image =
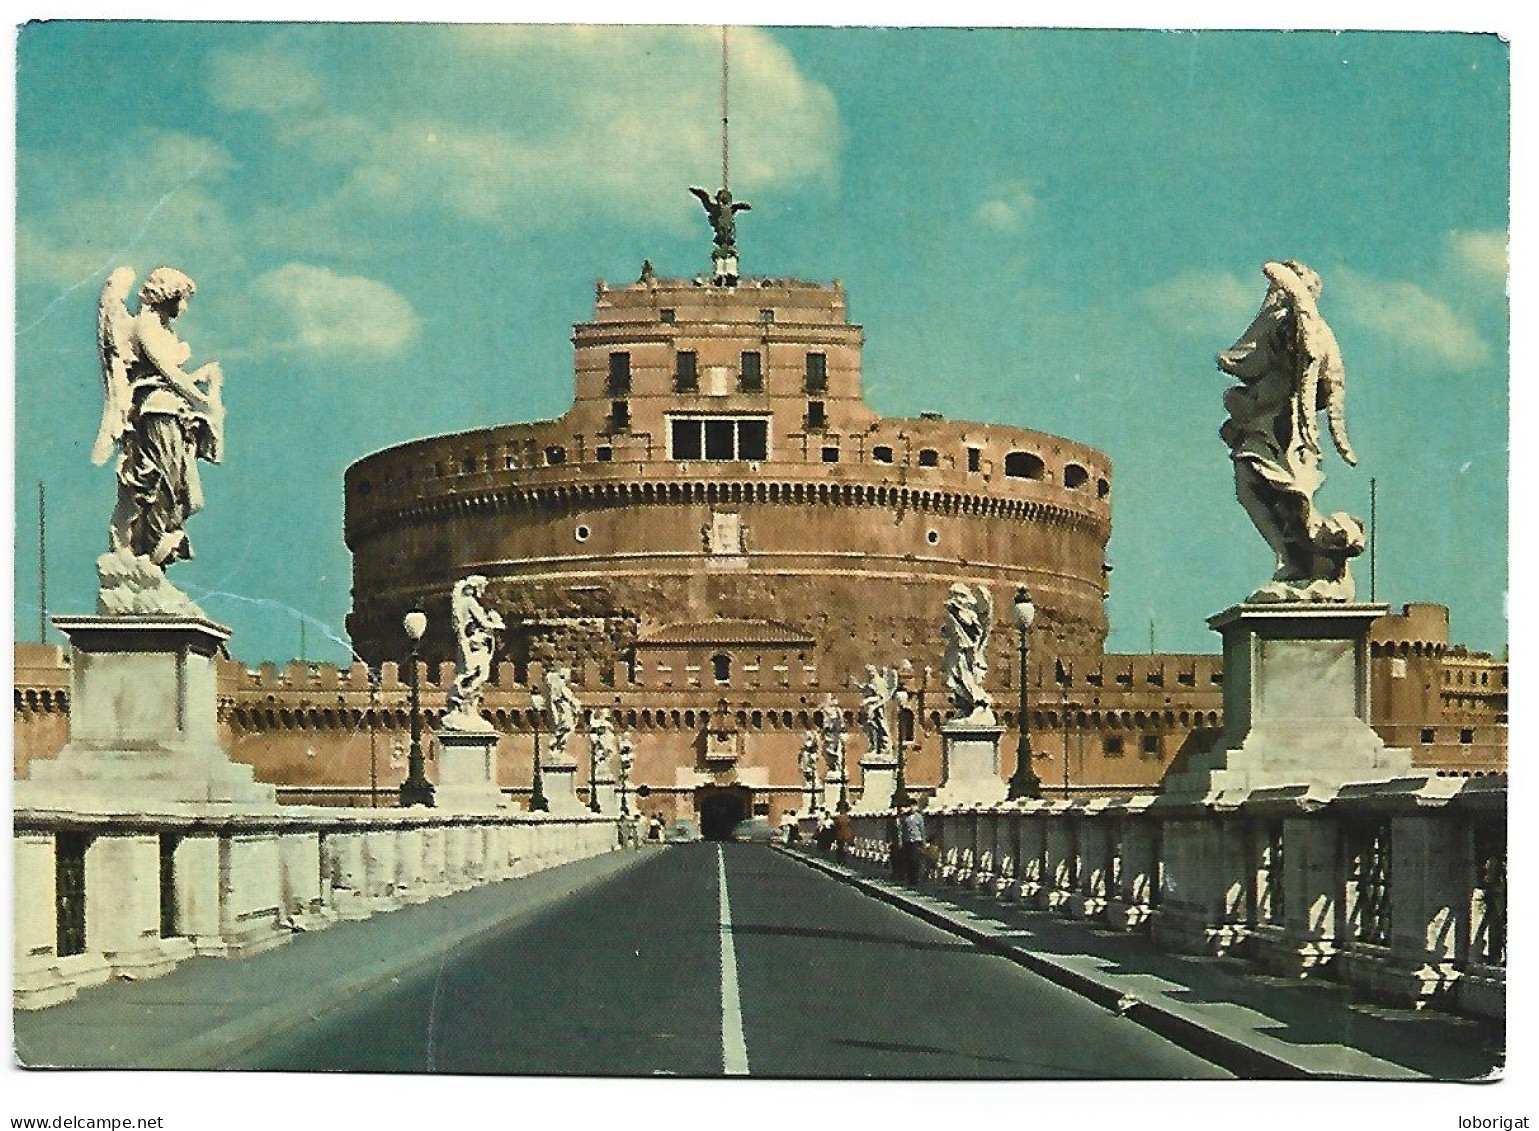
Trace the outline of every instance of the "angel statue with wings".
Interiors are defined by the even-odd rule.
[[[866,665],[866,681],[857,685],[861,695],[861,718],[866,732],[869,758],[873,761],[881,761],[891,756],[892,744],[889,705],[898,694],[899,678],[896,668],[880,670],[873,665]]]
[[[942,629],[945,642],[944,677],[949,699],[958,719],[992,723],[994,719],[990,695],[985,687],[987,671],[987,648],[993,625],[993,602],[987,586],[978,585],[975,592],[962,582],[950,586]]]
[[[458,672],[448,696],[447,710],[442,720],[444,728],[458,731],[488,733],[495,729],[480,713],[482,691],[491,676],[497,633],[505,628],[505,623],[498,613],[481,604],[488,582],[483,575],[471,575],[455,583],[451,595],[451,612],[460,655]]]
[[[691,185],[689,190],[700,202],[705,210],[714,234],[712,257],[715,270],[713,280],[717,285],[735,286],[737,282],[737,250],[735,244],[735,216],[737,212],[751,210],[751,204],[741,201],[734,201],[729,189],[724,185],[713,197],[706,189]]]
[[[571,758],[569,751],[570,740],[576,729],[581,704],[571,685],[571,672],[569,668],[555,667],[546,670],[546,709],[551,726],[551,735],[548,758],[545,764],[559,766],[568,764]]]
[[[197,461],[221,462],[225,411],[221,401],[222,372],[214,361],[190,373],[183,369],[192,351],[172,329],[172,321],[185,311],[196,286],[188,276],[168,266],[153,270],[140,288],[138,313],[130,313],[126,302],[134,281],[134,271],[124,266],[111,273],[102,291],[99,307],[98,338],[105,396],[103,418],[91,455],[94,465],[104,464],[116,448],[118,496],[110,531],[111,548],[149,559],[158,568],[193,556],[184,523],[204,505]]]
[[[1223,403],[1230,416],[1219,431],[1234,460],[1236,496],[1277,559],[1273,581],[1249,596],[1250,601],[1351,601],[1355,592],[1347,561],[1363,552],[1365,541],[1362,521],[1342,511],[1325,517],[1315,510],[1312,496],[1324,481],[1318,413],[1324,411],[1333,446],[1348,465],[1357,463],[1345,426],[1345,375],[1337,340],[1316,305],[1324,284],[1316,271],[1293,259],[1262,266],[1270,285],[1257,316],[1233,346],[1217,355],[1218,368],[1241,382],[1226,391]]]

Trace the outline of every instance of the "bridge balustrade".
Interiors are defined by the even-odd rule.
[[[116,977],[144,978],[164,974],[192,955],[244,956],[284,943],[296,932],[322,929],[342,919],[359,919],[501,879],[520,876],[615,849],[619,842],[614,819],[516,814],[452,814],[438,811],[289,807],[261,813],[151,812],[130,815],[18,810],[14,816],[15,880],[15,1008],[41,1008],[71,998],[82,988]]]
[[[1311,798],[1302,790],[1269,790],[1225,811],[1169,808],[1155,795],[1077,802],[1038,800],[925,810],[927,834],[940,853],[928,882],[968,887],[1048,913],[1145,933],[1167,949],[1245,957],[1261,970],[1292,976],[1324,976],[1352,985],[1375,999],[1499,1019],[1505,1012],[1506,898],[1506,781],[1500,777],[1462,778],[1429,775],[1342,789],[1330,798]],[[883,812],[853,814],[858,859],[887,865],[894,815]]]

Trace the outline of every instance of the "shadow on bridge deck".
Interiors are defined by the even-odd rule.
[[[1440,1013],[1388,1007],[1359,1000],[1347,986],[1321,979],[1292,980],[1256,973],[1244,960],[1179,954],[1159,949],[1145,937],[1066,919],[962,888],[928,883],[918,892],[892,881],[884,870],[863,861],[839,866],[808,850],[786,848],[788,854],[1094,1000],[1242,1077],[1474,1081],[1495,1080],[1504,1064],[1502,1033],[1490,1024]]]

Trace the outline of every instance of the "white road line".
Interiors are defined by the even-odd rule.
[[[730,1076],[750,1074],[740,1005],[737,968],[723,851],[719,844],[717,849],[718,863],[721,953],[722,1040],[724,1074]]]

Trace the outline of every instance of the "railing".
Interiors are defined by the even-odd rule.
[[[1454,778],[1431,775],[1344,789],[1328,801],[1306,801],[1304,790],[1262,790],[1234,810],[1173,806],[1155,794],[1117,801],[1020,801],[998,805],[927,810],[924,814],[931,855],[930,881],[977,889],[1051,913],[1148,933],[1168,949],[1243,957],[1272,973],[1334,977],[1382,1000],[1498,1019],[1505,1015],[1506,893],[1506,778]],[[855,857],[884,865],[890,862],[893,813],[853,814]]]
[[[358,919],[499,880],[517,877],[613,850],[619,843],[615,819],[517,814],[453,814],[429,810],[293,807],[264,812],[193,815],[189,813],[99,814],[19,810],[15,815],[15,1008],[41,1008],[73,997],[79,989],[116,977],[139,978],[164,974],[191,955],[245,956],[285,942],[294,932],[320,929],[342,919]]]

